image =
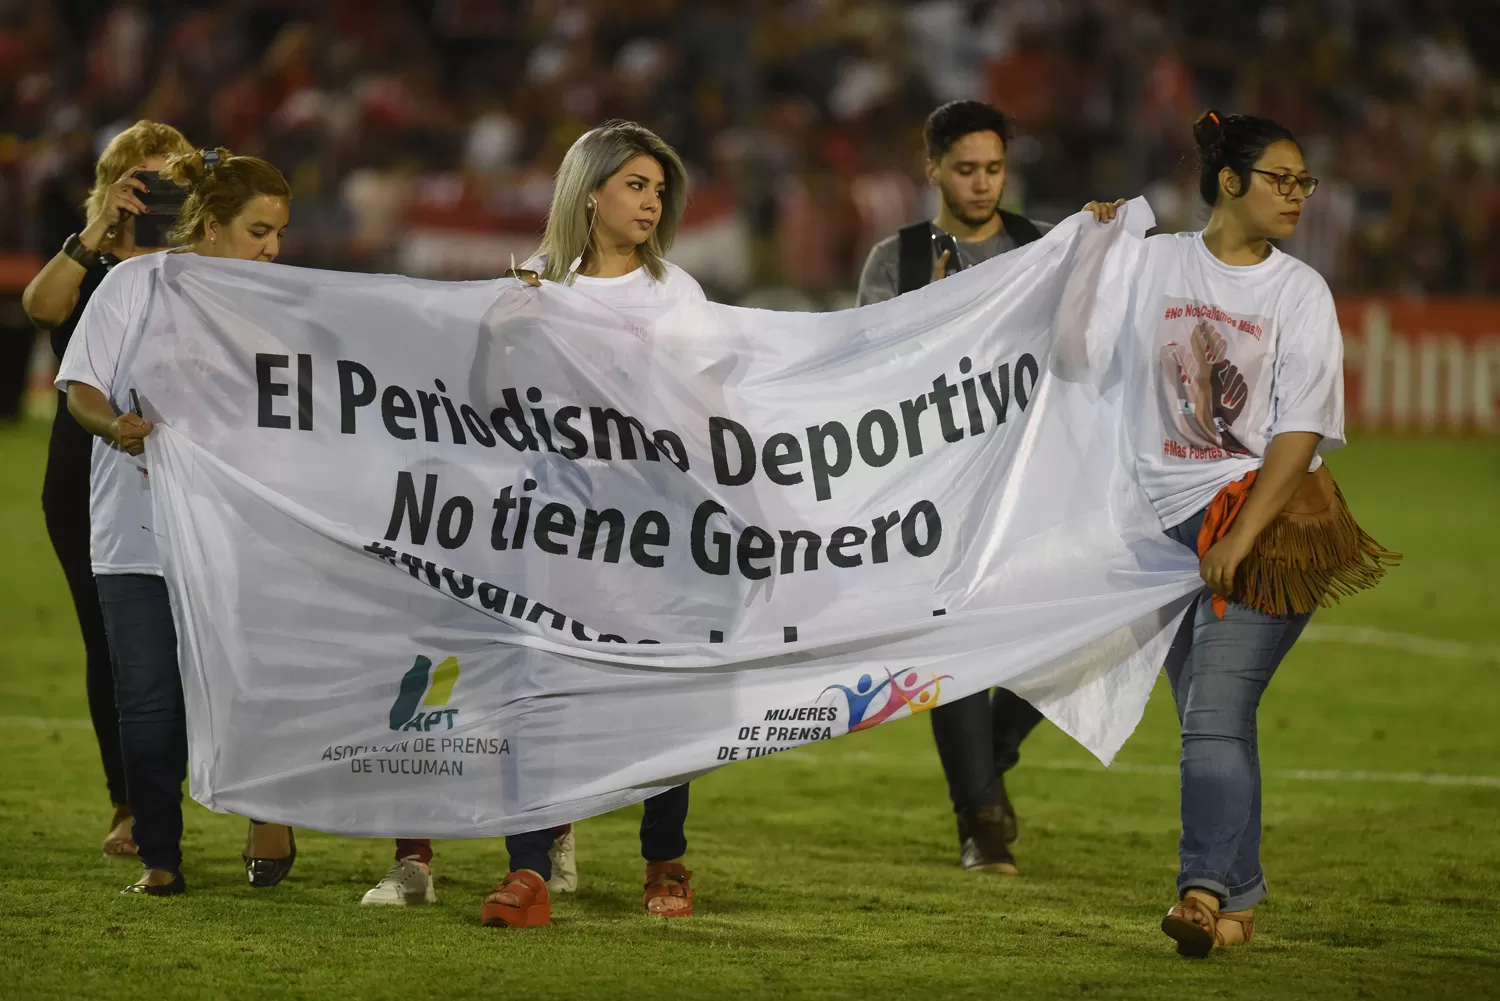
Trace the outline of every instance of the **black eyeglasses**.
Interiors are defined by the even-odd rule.
[[[1319,179],[1315,177],[1268,171],[1255,168],[1251,168],[1252,172],[1264,175],[1272,179],[1279,194],[1285,196],[1290,194],[1294,186],[1300,188],[1304,197],[1311,196],[1318,187]]]

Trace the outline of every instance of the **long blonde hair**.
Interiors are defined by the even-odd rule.
[[[291,189],[281,172],[266,160],[251,156],[237,156],[222,146],[212,152],[218,155],[216,161],[206,160],[206,150],[192,150],[169,158],[161,171],[161,175],[189,192],[169,239],[173,247],[197,243],[205,234],[207,220],[211,217],[223,225],[234,219],[256,195],[291,198]]]
[[[88,223],[94,223],[103,213],[109,186],[120,180],[128,170],[148,157],[159,156],[165,157],[192,151],[192,145],[174,126],[148,120],[140,120],[112,138],[95,164],[95,181],[88,194],[84,207]]]
[[[672,148],[650,130],[632,121],[612,120],[582,135],[568,150],[558,170],[542,243],[536,254],[546,259],[540,277],[554,281],[564,280],[573,261],[582,255],[586,260],[593,252],[591,229],[592,213],[587,199],[637,155],[653,157],[662,168],[665,184],[660,220],[649,238],[637,250],[645,269],[658,281],[665,276],[665,255],[673,244],[687,198],[687,174],[681,160]]]

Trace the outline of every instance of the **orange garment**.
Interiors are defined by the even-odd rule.
[[[1248,498],[1250,490],[1257,478],[1258,470],[1253,470],[1245,476],[1221,489],[1210,503],[1197,539],[1197,553],[1201,561],[1212,546],[1227,534],[1235,518]],[[1212,599],[1212,609],[1221,621],[1227,609],[1227,597],[1215,594]]]
[[[1222,619],[1230,599],[1275,617],[1308,613],[1336,602],[1340,597],[1375,586],[1402,555],[1386,550],[1357,524],[1326,465],[1306,474],[1296,493],[1259,536],[1235,573],[1232,595],[1214,595],[1211,608]],[[1245,504],[1259,472],[1253,471],[1220,490],[1208,508],[1196,542],[1200,561],[1211,547],[1225,536]]]

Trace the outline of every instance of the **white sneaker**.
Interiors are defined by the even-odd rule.
[[[578,883],[578,877],[574,829],[570,827],[567,833],[555,839],[549,850],[549,856],[552,866],[552,877],[547,882],[549,892],[553,894],[576,892]]]
[[[363,895],[361,905],[382,905],[411,906],[437,903],[429,866],[413,858],[399,859],[379,883]]]

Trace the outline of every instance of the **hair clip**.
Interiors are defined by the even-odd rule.
[[[520,279],[528,285],[535,287],[540,284],[540,276],[536,271],[529,269],[522,269],[517,267],[514,252],[510,255],[511,267],[502,273],[503,277],[508,277]]]
[[[217,149],[206,149],[202,152],[203,164],[205,169],[210,170],[219,165],[221,161],[220,155]]]

